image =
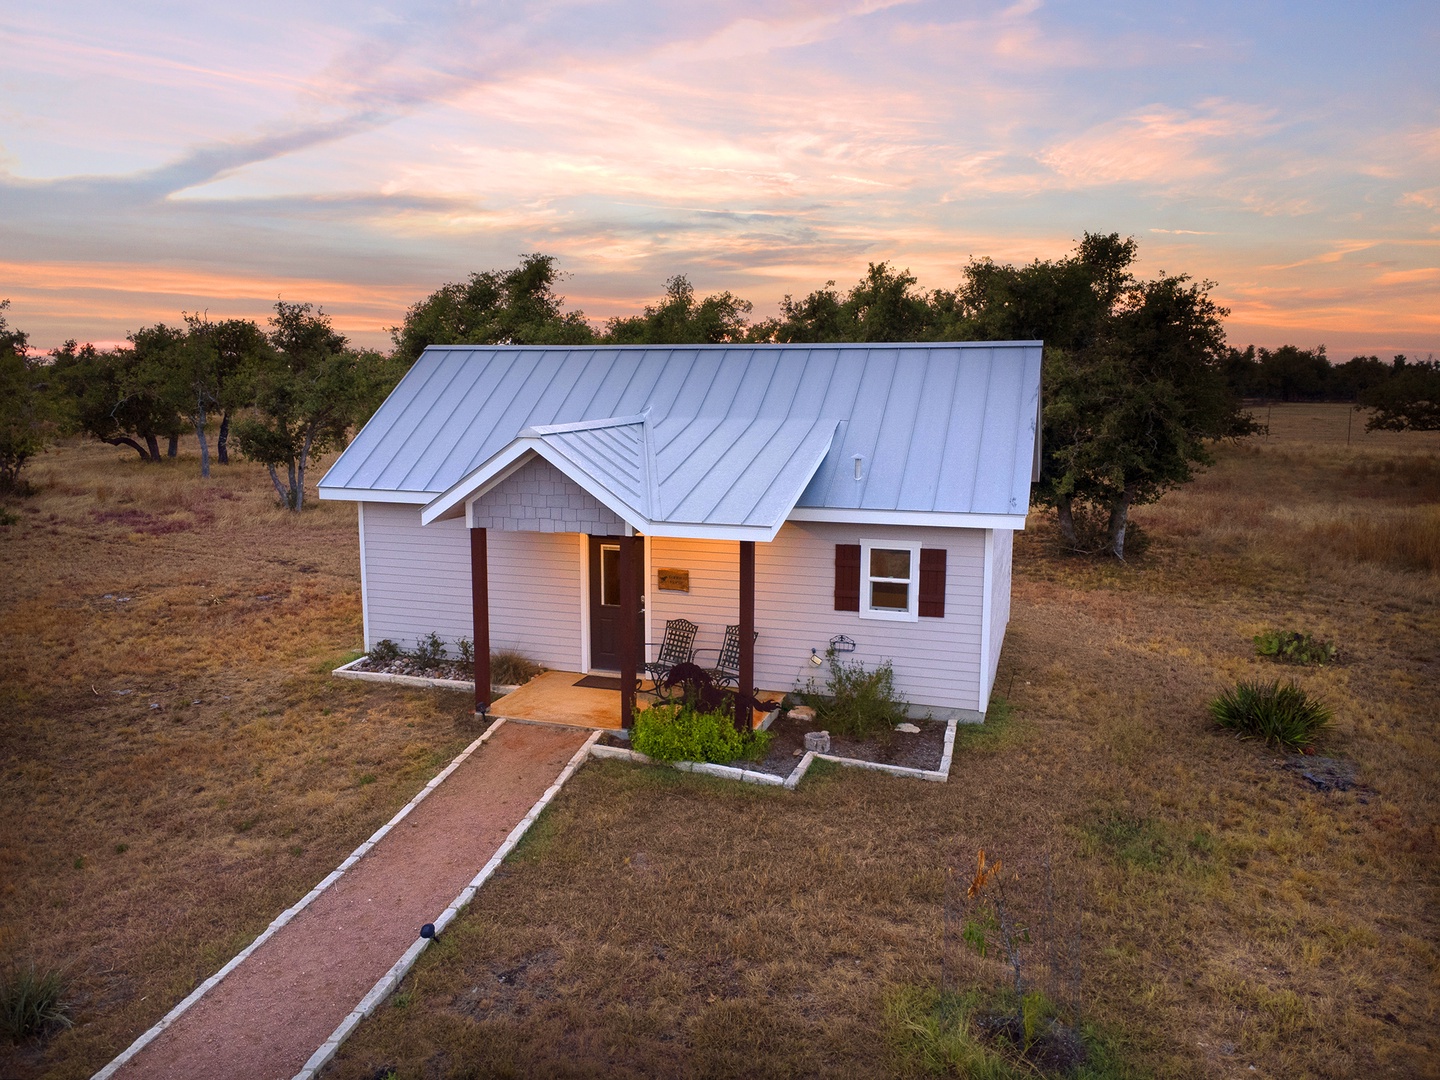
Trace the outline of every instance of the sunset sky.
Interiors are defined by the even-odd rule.
[[[1440,4],[1418,3],[1228,3],[713,2],[694,4],[549,0],[531,3],[145,3],[0,0],[0,298],[10,297],[9,321],[46,349],[68,339],[108,341],[186,310],[264,318],[276,298],[320,303],[359,344],[382,346],[408,306],[444,282],[539,251],[559,256],[568,302],[595,320],[636,311],[681,272],[703,293],[727,288],[754,302],[757,317],[833,278],[847,287],[875,260],[909,267],[926,287],[953,287],[971,256],[1018,262],[1063,255],[1085,230],[1127,233],[1140,241],[1142,273],[1181,272],[1216,281],[1232,345],[1326,344],[1332,356],[1440,353]]]

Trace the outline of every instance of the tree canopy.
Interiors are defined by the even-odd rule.
[[[22,489],[20,473],[30,458],[42,450],[55,427],[51,401],[46,392],[45,370],[29,356],[27,334],[9,325],[5,314],[10,302],[0,299],[0,492],[7,493]]]
[[[1408,362],[1404,355],[1395,356],[1390,376],[1365,387],[1359,395],[1359,402],[1376,410],[1367,422],[1367,430],[1418,431],[1440,430],[1440,361]]]
[[[438,344],[587,344],[596,338],[582,311],[563,312],[564,299],[554,291],[559,275],[555,257],[536,253],[524,256],[519,266],[507,271],[496,270],[472,273],[467,281],[447,283],[408,310],[402,325],[391,329],[395,358],[408,367],[428,346]]]

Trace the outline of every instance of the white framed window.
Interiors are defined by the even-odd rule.
[[[862,540],[861,545],[860,604],[859,615],[863,618],[918,621],[920,544],[893,540]]]

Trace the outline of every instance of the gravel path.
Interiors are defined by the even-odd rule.
[[[589,736],[589,730],[506,723],[357,863],[116,1073],[116,1078],[244,1078],[248,1080],[289,1080],[417,938],[422,924],[434,921],[482,868]]]

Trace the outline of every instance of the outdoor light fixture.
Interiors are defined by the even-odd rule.
[[[823,661],[816,649],[812,648],[812,654],[809,659],[811,664],[818,666],[822,665]]]

